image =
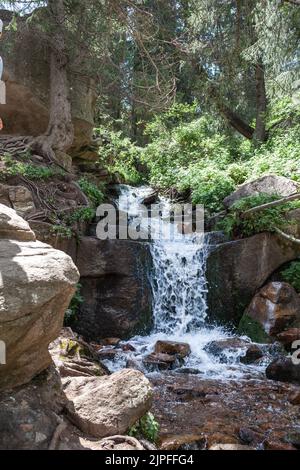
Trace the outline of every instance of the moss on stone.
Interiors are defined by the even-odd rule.
[[[248,314],[244,314],[239,324],[238,328],[238,332],[239,334],[248,336],[253,342],[265,344],[266,343],[270,343],[271,341],[270,337],[268,335],[265,331],[261,324],[247,315]]]

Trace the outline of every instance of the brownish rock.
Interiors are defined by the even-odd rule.
[[[263,326],[265,332],[271,336],[276,335],[281,332],[295,321],[300,318],[300,300],[294,288],[290,285],[286,283],[276,282],[271,282],[261,289],[252,301],[245,313],[245,315]]]
[[[289,348],[292,344],[295,341],[300,340],[300,328],[291,328],[287,330],[282,332],[277,335],[277,339],[285,346]]]
[[[256,345],[251,345],[247,350],[245,356],[241,357],[240,360],[242,363],[246,364],[250,364],[255,362],[259,359],[261,359],[264,355],[262,350]]]
[[[290,394],[288,398],[289,402],[294,405],[300,405],[300,390],[298,391],[296,391]]]
[[[177,342],[167,341],[158,341],[155,346],[155,353],[159,354],[161,353],[165,354],[176,355],[181,358],[185,358],[191,354],[191,349],[189,345],[190,344]]]
[[[267,450],[286,451],[297,450],[294,446],[290,444],[286,444],[282,442],[278,442],[270,440],[265,440],[264,443],[264,449]]]
[[[270,364],[266,370],[266,374],[268,379],[278,381],[296,383],[300,383],[300,364],[298,365],[294,364],[291,358],[282,356],[276,359]]]
[[[143,363],[147,366],[154,366],[159,368],[160,369],[167,369],[172,368],[176,361],[176,356],[168,354],[160,353],[152,353],[143,359]]]

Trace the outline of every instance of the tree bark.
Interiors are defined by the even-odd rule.
[[[45,134],[37,138],[34,143],[35,148],[38,147],[43,154],[47,154],[50,159],[53,159],[53,153],[58,152],[66,152],[72,145],[74,138],[74,131],[71,113],[71,104],[69,94],[70,87],[68,77],[68,58],[64,26],[66,17],[64,0],[48,0],[48,6],[51,17],[51,21],[53,24],[53,32],[50,47],[51,51],[50,66],[50,114],[48,126]]]
[[[255,131],[253,137],[256,141],[261,142],[265,142],[267,139],[266,123],[267,101],[264,66],[261,61],[256,65],[255,75],[256,79],[256,124]]]

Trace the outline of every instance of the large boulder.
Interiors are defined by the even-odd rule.
[[[294,288],[288,284],[283,282],[271,282],[262,288],[254,297],[249,306],[246,310],[244,316],[241,321],[244,325],[248,321],[253,321],[259,324],[267,335],[273,337],[290,326],[295,322],[300,321],[300,299]],[[248,319],[243,321],[244,317]]]
[[[295,193],[299,190],[300,185],[296,182],[284,177],[273,175],[267,175],[248,183],[242,185],[234,192],[225,198],[223,202],[226,208],[230,208],[234,203],[241,199],[246,197],[258,195],[262,193],[271,195],[275,194],[279,196],[286,197],[291,195]]]
[[[49,49],[40,43],[25,18],[18,18],[18,33],[5,31],[2,41],[2,54],[5,65],[4,72],[4,80],[6,84],[6,105],[0,105],[0,111],[4,124],[4,133],[14,135],[30,135],[34,136],[41,135],[46,131],[49,119],[50,63],[50,54]],[[70,95],[72,106],[72,113],[75,135],[75,139],[72,151],[74,156],[85,157],[84,149],[91,146],[94,123],[94,109],[96,97],[92,81],[76,73],[69,73],[70,85]],[[12,18],[13,13],[1,10],[1,16],[6,26]],[[89,153],[88,158],[97,158],[97,153],[94,148],[93,155]]]
[[[0,339],[6,350],[6,364],[0,366],[0,388],[15,386],[28,382],[38,373],[44,370],[52,362],[47,348],[49,343],[57,337],[62,326],[64,314],[74,293],[76,284],[79,278],[78,272],[70,257],[64,253],[40,242],[35,242],[35,236],[26,222],[17,215],[15,211],[0,204]]]
[[[147,378],[140,372],[136,370],[125,369],[110,376],[104,377],[75,377],[71,380],[66,380],[64,390],[69,402],[67,406],[68,414],[73,423],[90,436],[101,437],[124,434],[133,425],[151,408],[152,402],[152,388]]]
[[[284,264],[295,259],[300,256],[300,246],[284,241],[276,235],[269,233],[262,233],[245,239],[223,243],[214,247],[208,257],[207,264],[207,277],[209,290],[208,295],[208,318],[213,321],[238,325],[246,308],[249,304],[258,289],[262,287],[273,273]]]
[[[76,330],[89,340],[98,341],[103,338],[112,337],[127,338],[134,334],[149,331],[152,325],[151,296],[151,288],[148,276],[148,271],[151,266],[151,256],[148,244],[126,240],[110,240],[104,241],[91,237],[82,237],[79,244],[76,263],[80,271],[82,288],[81,292],[85,301],[81,306],[76,325]]]

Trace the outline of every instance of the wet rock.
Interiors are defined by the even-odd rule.
[[[214,355],[219,356],[221,362],[225,363],[229,361],[229,357],[233,354],[237,354],[242,351],[249,347],[249,342],[246,341],[239,338],[229,338],[222,340],[214,341],[210,343],[205,347],[205,351],[209,353]]]
[[[119,352],[117,349],[113,348],[109,348],[104,347],[104,348],[98,351],[98,356],[100,360],[113,360],[117,356]]]
[[[168,354],[162,353],[152,353],[143,359],[143,363],[148,367],[154,368],[152,367],[158,368],[164,370],[172,368],[177,363],[177,359],[176,356]]]
[[[276,194],[283,197],[289,196],[297,192],[299,188],[299,184],[296,182],[284,177],[273,175],[267,175],[248,183],[242,185],[234,192],[225,198],[223,202],[226,208],[230,208],[233,204],[243,198],[251,196],[258,195],[262,193],[271,195]]]
[[[81,306],[76,325],[76,330],[89,341],[100,342],[102,338],[115,337],[125,339],[137,333],[145,333],[151,329],[152,321],[152,313],[151,304],[152,294],[147,269],[151,267],[152,260],[148,245],[130,240],[108,240],[104,241],[89,237],[82,237],[78,248],[77,263],[81,276],[81,282],[82,286],[81,293],[85,301]]]
[[[158,341],[155,346],[155,353],[160,354],[160,353],[172,355],[176,355],[177,357],[184,358],[190,355],[191,353],[191,349],[189,345],[189,344],[177,342],[167,341]]]
[[[289,395],[288,400],[292,405],[300,405],[300,390],[294,392]]]
[[[146,413],[150,409],[152,402],[152,388],[147,378],[140,372],[135,370],[125,369],[110,376],[104,377],[76,377],[71,380],[66,380],[64,390],[65,394],[69,401],[67,408],[68,415],[74,424],[78,426],[81,430],[89,435],[96,437],[104,437],[112,435],[122,435]]]
[[[159,195],[157,191],[154,191],[154,192],[147,196],[141,200],[141,204],[147,206],[154,204],[155,204],[159,201],[158,200]]]
[[[136,348],[132,345],[129,343],[122,345],[121,348],[123,352],[135,352],[136,350]]]
[[[291,328],[278,334],[277,337],[278,341],[284,345],[289,350],[290,350],[292,345],[295,341],[300,340],[300,328]]]
[[[296,383],[300,383],[300,365],[295,365],[290,357],[279,357],[270,364],[266,370],[266,375],[268,379],[278,381]]]
[[[297,258],[300,254],[300,245],[286,243],[279,237],[270,233],[262,233],[245,239],[223,243],[215,247],[208,255],[206,273],[208,284],[208,319],[220,323],[238,325],[245,311],[256,293],[265,283],[271,275],[275,271],[284,264]],[[252,340],[256,342],[265,342],[265,338],[261,340],[251,336]]]
[[[250,364],[254,363],[258,360],[262,358],[263,358],[264,354],[262,350],[256,345],[253,345],[249,346],[246,352],[245,356],[241,357],[240,360],[242,363],[246,364]]]
[[[273,336],[281,332],[295,321],[300,318],[300,299],[293,287],[286,283],[276,282],[271,282],[261,289],[252,301],[245,313],[246,317],[251,319],[260,324],[268,335]]]
[[[251,444],[258,445],[258,444],[263,442],[264,438],[264,433],[255,431],[254,430],[249,428],[244,427],[239,429],[239,436],[242,442],[246,444]]]
[[[211,451],[247,451],[252,450],[254,449],[246,445],[234,444],[214,444],[208,449]]]

